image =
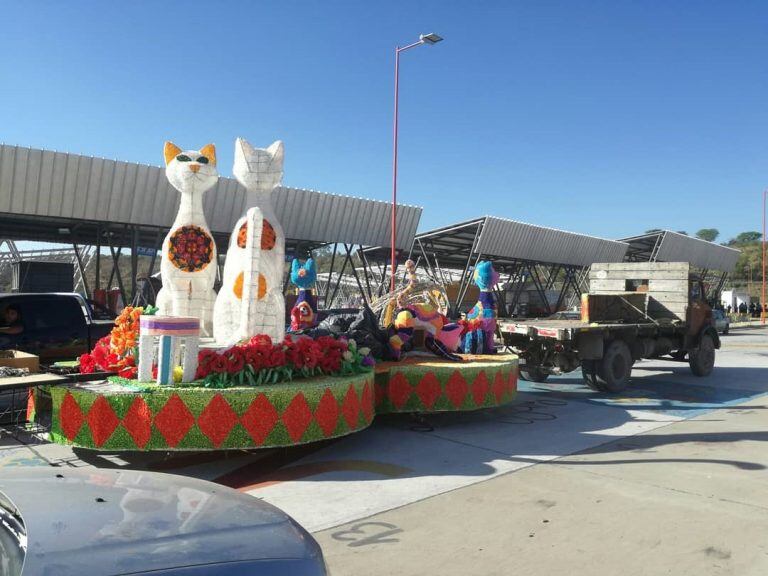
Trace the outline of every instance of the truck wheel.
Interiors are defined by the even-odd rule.
[[[626,343],[620,340],[615,340],[609,344],[599,365],[597,373],[598,382],[604,391],[616,393],[624,390],[627,386],[630,378],[633,361],[630,351]]]
[[[593,360],[582,360],[581,365],[582,373],[582,377],[586,385],[591,389],[595,391],[602,392],[606,391],[600,383],[597,374],[597,361]]]
[[[693,374],[700,377],[708,376],[712,371],[714,367],[715,355],[715,348],[713,339],[710,335],[706,334],[702,336],[698,349],[689,351],[689,365]]]
[[[525,367],[520,369],[520,376],[523,380],[541,383],[545,382],[548,378],[549,374],[545,372],[541,369],[537,367],[531,366],[533,367]]]

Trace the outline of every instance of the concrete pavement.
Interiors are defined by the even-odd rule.
[[[704,396],[734,397],[717,405],[702,407],[690,388],[675,401],[636,397],[632,409],[649,414],[641,405],[656,403],[656,413],[669,413],[670,420],[651,429],[595,445],[584,450],[500,474],[492,478],[316,533],[334,576],[350,574],[391,575],[544,574],[549,575],[768,574],[768,450],[768,396],[768,338],[764,332],[754,331],[725,339],[724,352],[718,356],[718,378],[687,380],[678,364],[667,369],[677,372],[666,387],[680,379],[685,387],[703,386]],[[638,375],[636,389],[650,389],[654,376]],[[684,406],[692,404],[695,417],[684,419]],[[752,400],[735,398],[753,391]],[[617,410],[618,406],[603,405],[602,411]],[[667,380],[663,372],[656,380]],[[536,444],[532,435],[527,445]]]
[[[768,472],[766,399],[762,398],[746,404],[675,423],[630,438],[611,442],[575,455],[547,462],[316,534],[334,576],[350,574],[391,575],[544,574],[549,575],[768,574]]]

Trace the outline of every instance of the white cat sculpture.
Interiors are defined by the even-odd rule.
[[[216,295],[213,289],[217,266],[217,249],[203,213],[203,194],[217,183],[216,157],[214,145],[210,144],[197,151],[183,151],[171,142],[166,142],[164,150],[167,177],[172,186],[181,193],[180,206],[175,220],[162,245],[161,272],[163,287],[157,295],[157,304],[160,315],[194,317],[201,320],[201,335],[208,336],[212,335],[212,318],[213,306]]]
[[[282,228],[271,205],[272,190],[281,184],[283,172],[284,147],[281,141],[276,141],[268,149],[257,149],[239,137],[235,144],[234,177],[247,189],[249,204],[254,205],[236,224],[230,239],[224,270],[222,286],[216,299],[214,314],[214,336],[218,345],[227,346],[259,334],[266,334],[276,343],[282,341],[285,335],[285,303],[283,291],[285,240]]]

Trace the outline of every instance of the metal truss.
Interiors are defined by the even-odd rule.
[[[74,270],[73,285],[76,292],[80,292],[87,295],[89,293],[86,279],[83,272],[94,258],[95,252],[92,246],[79,246],[75,245],[71,248],[40,248],[25,250],[20,250],[16,242],[10,239],[1,239],[0,244],[0,278],[10,275],[11,269],[15,263],[23,261],[59,262],[74,264]]]

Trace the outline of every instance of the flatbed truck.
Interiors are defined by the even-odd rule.
[[[499,320],[499,328],[505,345],[520,356],[520,378],[543,383],[549,375],[566,373],[581,368],[585,383],[592,389],[603,392],[620,392],[629,384],[632,366],[639,359],[664,357],[679,361],[688,361],[691,371],[697,376],[707,376],[713,371],[716,349],[720,348],[720,340],[713,322],[711,309],[706,300],[702,281],[685,262],[669,263],[622,263],[592,264],[589,274],[590,292],[581,296],[581,319]]]

